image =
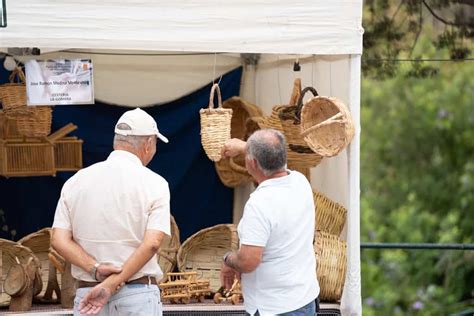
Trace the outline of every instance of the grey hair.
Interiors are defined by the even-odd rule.
[[[141,146],[143,145],[144,140],[145,140],[150,136],[140,136],[130,135],[126,136],[118,134],[115,134],[114,139],[114,144],[113,142],[114,147],[119,144],[125,144],[137,149]],[[121,123],[116,126],[117,129],[122,130],[131,130],[131,128],[128,124],[124,123]]]
[[[255,159],[260,169],[261,169],[265,176],[270,176],[275,173],[284,170],[286,167],[287,162],[286,143],[284,136],[281,132],[273,129],[265,129],[254,132],[247,141],[247,153],[251,159]]]

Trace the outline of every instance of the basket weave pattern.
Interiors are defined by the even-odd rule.
[[[334,235],[339,236],[341,233],[345,224],[347,213],[347,209],[341,205],[331,200],[321,193],[313,190],[313,194],[314,202],[316,210],[316,229]]]
[[[198,271],[198,277],[210,280],[210,287],[213,292],[217,292],[220,287],[220,272],[223,255],[228,251],[238,249],[238,237],[235,225],[231,224],[220,224],[199,231],[187,239],[181,246],[178,252],[177,258],[178,262],[178,267],[181,272],[192,271]]]
[[[303,106],[301,117],[301,134],[308,145],[313,151],[325,157],[331,157],[336,155],[348,145],[354,136],[355,130],[351,115],[347,107],[341,101],[336,98],[320,97],[314,97]]]
[[[323,232],[317,231],[314,245],[317,261],[317,269],[316,273],[320,287],[320,296],[321,301],[330,302],[336,302],[340,300],[344,284],[347,264],[346,259],[346,243],[342,241],[336,236]]]
[[[201,135],[201,139],[202,145],[209,159],[215,162],[221,160],[221,150],[224,145],[230,138],[232,111],[232,109],[226,109],[222,107],[222,102],[221,93],[218,85],[214,84],[211,91],[208,109],[200,109]],[[214,94],[217,92],[218,98],[218,107],[213,109],[214,101]]]

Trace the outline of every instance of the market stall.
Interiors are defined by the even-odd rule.
[[[349,146],[335,156],[325,158],[310,171],[311,183],[316,190],[347,208],[347,221],[339,238],[347,242],[347,268],[340,308],[344,315],[361,315],[359,209],[359,150],[360,120],[359,116],[360,58],[362,51],[362,30],[361,25],[362,1],[298,1],[294,2],[276,1],[241,1],[224,5],[216,1],[177,1],[170,3],[146,1],[131,5],[127,2],[107,1],[70,1],[66,3],[51,1],[36,1],[8,2],[8,27],[0,30],[0,46],[3,52],[12,54],[20,63],[32,59],[91,58],[94,66],[94,85],[96,103],[125,106],[149,106],[162,104],[168,108],[179,103],[174,101],[198,92],[211,82],[220,80],[225,99],[240,93],[241,98],[258,106],[265,116],[270,116],[275,105],[287,104],[291,96],[294,80],[300,77],[303,86],[314,86],[320,95],[336,97],[346,104],[350,111],[355,127],[355,134]],[[238,222],[245,202],[252,189],[251,184],[243,184],[231,191],[220,190],[218,195],[233,194],[233,221]],[[39,47],[41,56],[16,54],[8,47]],[[56,108],[58,117],[66,117],[80,112],[80,108],[75,108],[76,113]],[[235,71],[241,71],[237,91],[230,81],[235,82]],[[106,107],[96,113],[101,119],[110,110]],[[184,216],[176,219],[180,226],[186,226]],[[300,71],[293,70],[296,62],[302,67]],[[198,107],[206,107],[206,102],[199,101]],[[161,109],[156,112],[160,116],[167,110]],[[197,231],[190,231],[184,238]]]

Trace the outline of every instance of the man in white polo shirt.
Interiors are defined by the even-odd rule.
[[[168,139],[159,133],[155,120],[140,108],[123,113],[115,127],[114,150],[106,160],[79,171],[64,184],[54,217],[52,246],[72,265],[72,276],[79,281],[74,304],[74,315],[87,314],[114,315],[162,315],[160,296],[156,280],[163,276],[156,258],[156,253],[165,234],[170,235],[170,196],[168,184],[166,180],[146,167],[156,153],[157,138],[167,143]]]
[[[246,153],[246,168],[258,184],[245,206],[243,216],[238,226],[240,249],[235,252],[229,252],[224,256],[221,274],[221,281],[226,288],[230,288],[235,277],[240,275],[245,307],[249,315],[292,315],[311,316],[315,315],[315,300],[319,295],[319,287],[316,276],[316,262],[313,246],[315,223],[313,194],[310,184],[300,172],[286,170],[286,150],[284,136],[276,130],[261,130],[256,132],[245,142],[235,139],[228,141],[222,151],[223,157],[231,157],[241,153]]]

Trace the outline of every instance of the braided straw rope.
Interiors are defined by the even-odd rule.
[[[232,112],[232,109],[224,109],[222,106],[222,101],[220,89],[218,84],[214,84],[211,90],[208,109],[200,109],[201,131],[201,139],[202,145],[209,159],[215,162],[221,160],[221,150],[224,145],[230,138]],[[217,92],[218,98],[218,107],[213,109],[214,101],[214,94]]]
[[[181,272],[193,271],[197,271],[200,278],[206,279],[210,280],[210,287],[213,292],[217,292],[220,287],[220,274],[222,258],[226,252],[233,250],[237,250],[239,242],[236,227],[232,224],[220,224],[199,231],[188,238],[181,246],[177,254],[178,267]]]
[[[317,269],[316,273],[320,287],[320,300],[326,302],[336,302],[340,300],[344,284],[347,263],[346,260],[346,242],[342,241],[336,236],[324,232],[318,231],[316,233],[314,247],[317,260]]]

